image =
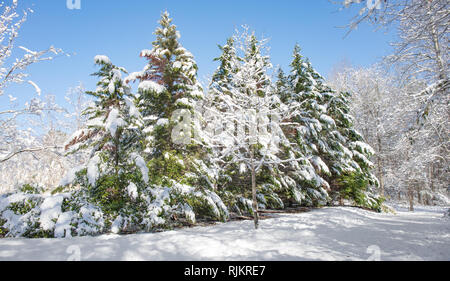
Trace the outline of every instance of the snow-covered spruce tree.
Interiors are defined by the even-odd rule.
[[[144,219],[145,211],[138,209],[143,207],[144,203],[139,195],[146,190],[149,179],[149,172],[142,155],[144,137],[141,130],[143,124],[142,117],[130,98],[130,87],[122,80],[122,72],[126,73],[125,69],[113,65],[107,56],[95,56],[95,63],[100,66],[100,70],[93,74],[100,78],[95,91],[86,93],[96,98],[95,104],[83,112],[89,118],[85,127],[75,133],[67,143],[66,147],[71,153],[81,150],[90,150],[90,155],[87,165],[70,172],[62,184],[72,184],[81,186],[80,193],[88,198],[90,202],[99,206],[105,215],[105,226],[107,230],[110,226],[114,232],[129,230],[139,227]]]
[[[314,70],[309,61],[304,59],[300,53],[300,49],[297,45],[294,49],[294,59],[291,65],[292,70],[288,80],[291,88],[291,95],[287,98],[289,104],[296,100],[300,105],[300,113],[292,120],[294,124],[287,136],[296,144],[291,147],[290,153],[294,153],[296,158],[304,159],[289,173],[296,184],[299,192],[296,196],[308,204],[324,204],[330,201],[329,195],[333,198],[338,194],[352,200],[357,204],[378,209],[380,201],[376,200],[374,196],[368,193],[369,186],[377,184],[377,180],[370,171],[372,165],[369,159],[373,152],[369,145],[365,144],[362,137],[353,127],[353,118],[350,114],[348,94],[335,92],[323,82],[323,78]]]
[[[118,233],[126,222],[127,227],[134,227],[143,219],[138,216],[143,213],[136,209],[141,206],[138,194],[143,189],[148,178],[148,171],[143,160],[138,153],[141,149],[137,147],[139,136],[139,113],[127,97],[130,93],[129,88],[121,79],[121,72],[125,70],[114,66],[106,56],[97,56],[94,62],[102,67],[95,75],[101,77],[96,92],[87,92],[98,100],[84,112],[89,122],[72,136],[66,146],[70,153],[83,149],[91,151],[88,164],[70,171],[62,182],[62,187],[54,191],[55,195],[43,194],[36,186],[24,186],[16,193],[0,196],[0,227],[2,234],[8,237],[66,237],[98,234],[116,228]],[[67,191],[69,185],[79,187],[75,190]]]
[[[232,77],[236,74],[238,65],[237,64],[241,59],[237,55],[237,51],[235,46],[235,42],[236,38],[232,37],[227,39],[227,43],[222,46],[218,46],[222,53],[220,57],[213,59],[221,63],[214,73],[210,85],[210,91],[215,89],[212,89],[213,87],[218,91],[226,93],[224,94],[229,94],[228,91],[232,84]]]
[[[380,195],[384,196],[386,182],[389,186],[389,180],[386,175],[391,167],[399,166],[392,160],[388,160],[389,154],[392,153],[393,135],[399,131],[398,117],[395,109],[404,91],[395,84],[397,84],[392,76],[385,75],[377,65],[367,69],[356,69],[346,66],[335,71],[329,81],[333,88],[340,91],[353,93],[351,97],[351,115],[355,117],[354,124],[356,128],[360,131],[367,143],[375,149],[376,153],[375,162],[377,177],[380,183]],[[399,186],[396,181],[394,186]]]
[[[327,203],[328,199],[329,184],[323,177],[330,175],[330,171],[319,155],[319,144],[321,140],[321,131],[327,124],[322,116],[326,110],[322,104],[323,100],[323,93],[328,90],[321,82],[319,74],[313,70],[310,64],[300,53],[300,48],[297,44],[294,49],[290,75],[285,76],[283,72],[279,72],[277,84],[277,93],[284,103],[291,105],[297,103],[299,107],[299,113],[290,119],[291,125],[284,129],[286,135],[291,142],[284,152],[287,156],[300,160],[291,163],[282,169],[283,174],[280,180],[283,188],[287,190],[289,195],[287,199],[290,204],[294,203],[308,206],[315,205],[323,205]]]
[[[268,56],[263,55],[265,41],[257,41],[255,34],[249,34],[246,29],[241,35],[237,34],[233,40],[229,39],[226,45],[221,48],[223,53],[219,60],[221,64],[213,77],[208,96],[208,111],[205,115],[206,121],[215,126],[209,127],[208,131],[216,162],[221,168],[222,175],[226,180],[220,183],[221,193],[232,210],[238,213],[249,213],[254,216],[255,226],[258,229],[258,209],[268,207],[283,208],[284,204],[276,192],[278,182],[275,178],[277,167],[285,161],[278,157],[280,143],[284,141],[280,120],[283,110],[279,108],[281,103],[279,97],[274,95],[271,80],[267,73],[271,66]],[[236,49],[234,43],[238,44]]]
[[[287,103],[290,99],[290,94],[292,89],[288,80],[288,78],[282,69],[283,68],[279,68],[277,74],[277,82],[276,80],[275,86],[276,92],[280,99],[283,103]]]
[[[203,98],[203,90],[197,79],[197,66],[192,54],[183,47],[178,40],[180,36],[168,13],[164,11],[159,22],[160,26],[155,31],[156,39],[153,43],[153,49],[141,51],[141,56],[147,59],[148,63],[142,71],[133,73],[125,81],[140,80],[136,102],[144,120],[144,132],[146,136],[145,158],[149,168],[152,172],[150,179],[152,184],[166,188],[169,194],[169,205],[176,209],[181,216],[174,216],[175,221],[185,217],[189,223],[195,223],[196,216],[218,220],[224,220],[228,218],[228,210],[214,190],[217,176],[209,163],[207,150],[200,129],[201,116],[198,110],[198,104]]]
[[[346,92],[340,92],[338,93],[330,93],[325,95],[327,110],[326,114],[334,119],[334,127],[330,125],[331,129],[326,134],[326,143],[324,149],[324,160],[331,169],[332,176],[329,181],[332,191],[332,197],[338,196],[340,200],[342,199],[348,199],[360,206],[369,208],[380,211],[383,200],[378,194],[376,188],[379,184],[377,179],[372,171],[374,164],[369,160],[375,153],[371,146],[366,143],[360,133],[355,130],[353,122],[353,118],[350,114],[350,94]]]

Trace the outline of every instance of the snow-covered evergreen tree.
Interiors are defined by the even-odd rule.
[[[322,139],[321,134],[323,128],[328,124],[322,116],[327,109],[322,105],[323,101],[323,93],[328,90],[321,81],[320,75],[312,68],[310,63],[300,54],[300,47],[296,44],[293,54],[293,60],[290,65],[291,69],[289,77],[280,74],[277,86],[277,92],[287,105],[297,103],[299,107],[299,113],[291,119],[292,125],[285,129],[291,144],[285,153],[292,157],[300,160],[286,167],[281,182],[289,192],[294,202],[304,205],[322,205],[327,203],[328,196],[329,183],[323,178],[331,173],[327,166],[320,157],[319,148]]]
[[[225,181],[221,183],[222,193],[233,211],[240,213],[248,213],[253,214],[256,228],[258,227],[258,208],[264,208],[268,207],[281,208],[285,206],[276,192],[275,181],[274,177],[278,167],[283,161],[278,156],[280,143],[285,139],[280,127],[283,111],[280,107],[281,101],[273,92],[271,80],[267,72],[271,67],[269,57],[263,54],[265,42],[257,40],[254,34],[249,34],[246,29],[244,33],[236,35],[234,39],[229,39],[226,45],[221,47],[223,54],[217,60],[221,63],[213,77],[208,98],[210,107],[207,116],[207,122],[214,125],[209,131],[212,145],[217,156],[216,160],[224,174]],[[235,48],[234,43],[239,44]]]
[[[335,126],[331,131],[327,132],[326,142],[325,161],[330,166],[333,178],[329,181],[334,195],[354,201],[358,205],[379,210],[381,200],[375,187],[378,187],[378,181],[372,171],[374,166],[370,159],[375,153],[371,146],[366,143],[360,133],[355,130],[354,125],[354,119],[350,114],[350,94],[345,92],[331,93],[326,95],[327,103],[327,110],[326,114],[333,119]]]
[[[67,178],[63,179],[62,185],[69,184],[77,184],[81,186],[91,200],[100,206],[113,219],[128,208],[133,208],[132,203],[137,198],[140,191],[145,190],[146,185],[149,181],[149,171],[141,154],[143,149],[143,136],[141,129],[143,123],[141,115],[131,100],[130,87],[122,80],[122,73],[126,73],[125,69],[113,65],[107,56],[95,56],[95,63],[101,67],[100,71],[94,74],[100,78],[95,91],[86,93],[96,98],[95,104],[83,112],[89,118],[85,127],[75,133],[68,141],[66,148],[72,152],[82,149],[87,149],[91,152],[86,166],[79,167],[69,173]]]
[[[228,90],[232,82],[232,77],[237,71],[237,67],[236,63],[241,59],[237,55],[237,51],[235,46],[235,42],[236,38],[230,37],[225,45],[221,46],[219,44],[219,48],[222,52],[221,56],[213,60],[220,62],[220,65],[214,73],[212,78],[210,87],[216,87],[216,90],[221,91]]]
[[[135,231],[146,227],[146,219],[154,221],[159,218],[151,218],[152,213],[141,194],[146,194],[146,186],[149,176],[145,162],[140,155],[142,139],[141,132],[142,121],[140,114],[129,98],[131,89],[123,82],[121,76],[124,69],[113,65],[107,56],[95,56],[95,62],[101,69],[95,75],[100,78],[95,91],[86,93],[96,98],[95,103],[84,111],[88,120],[84,127],[73,134],[66,144],[66,148],[70,154],[80,150],[89,150],[89,158],[87,164],[70,170],[61,182],[61,187],[55,190],[53,195],[42,193],[38,186],[25,185],[16,193],[3,196],[0,211],[2,228],[8,236],[38,237],[67,237],[99,234],[108,231],[118,232],[125,231]]]
[[[283,103],[285,103],[289,100],[291,89],[288,79],[288,78],[282,69],[283,68],[279,68],[277,74],[277,80],[275,86],[277,95],[278,95]]]
[[[369,145],[365,144],[362,137],[353,127],[353,118],[350,114],[348,94],[335,92],[325,84],[321,75],[315,71],[308,60],[303,58],[300,53],[300,49],[297,45],[294,49],[294,58],[291,64],[291,73],[288,78],[290,90],[290,94],[285,97],[287,103],[298,102],[300,106],[300,113],[292,120],[294,124],[287,133],[293,144],[288,152],[295,154],[295,158],[303,159],[288,171],[285,182],[290,183],[294,200],[309,204],[326,204],[336,194],[341,194],[338,182],[342,181],[342,177],[349,177],[361,179],[350,195],[346,193],[348,199],[357,200],[356,204],[365,205],[372,200],[370,196],[365,196],[368,186],[377,184],[376,178],[370,173],[371,165],[369,159],[373,152]],[[286,90],[278,88],[278,92],[283,91],[280,95],[285,95]],[[374,207],[378,206],[379,201],[375,201]]]
[[[180,36],[168,13],[164,12],[159,23],[162,25],[155,30],[157,38],[151,50],[143,50],[140,55],[150,61],[142,71],[133,73],[125,80],[130,81],[140,80],[137,103],[145,121],[145,129],[149,136],[149,142],[147,148],[150,158],[165,158],[164,154],[176,150],[187,154],[190,149],[196,150],[192,146],[197,139],[194,134],[194,120],[198,115],[195,108],[197,101],[203,98],[202,86],[197,82],[197,66],[191,53],[184,48],[178,41]],[[182,115],[193,122],[182,121]]]
[[[164,11],[159,22],[160,26],[155,31],[156,39],[153,43],[153,49],[141,51],[141,56],[147,59],[148,63],[142,71],[133,73],[127,77],[126,81],[140,80],[136,102],[144,120],[144,132],[146,136],[145,158],[152,173],[150,180],[152,184],[170,187],[171,196],[170,205],[175,206],[180,206],[181,211],[191,223],[195,221],[195,214],[200,216],[223,220],[228,219],[228,212],[221,200],[214,191],[217,175],[208,160],[208,156],[200,126],[202,119],[198,109],[199,103],[204,97],[202,88],[197,79],[197,66],[192,54],[183,47],[178,40],[180,36],[168,13]]]

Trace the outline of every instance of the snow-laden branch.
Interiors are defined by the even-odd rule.
[[[51,146],[47,147],[26,148],[15,151],[12,152],[8,155],[2,158],[0,158],[0,164],[5,162],[22,153],[30,152],[47,151],[58,150],[62,149],[62,147],[56,146]]]
[[[60,113],[64,111],[61,107],[57,105],[51,96],[47,96],[43,99],[41,98],[42,92],[38,84],[28,78],[27,69],[32,65],[40,62],[53,60],[55,57],[63,55],[63,51],[52,46],[44,50],[37,51],[25,46],[16,46],[16,41],[19,36],[19,32],[23,25],[26,21],[29,14],[34,12],[30,9],[25,10],[21,16],[18,12],[18,1],[14,1],[10,4],[0,3],[0,99],[4,105],[10,104],[10,108],[3,108],[0,112],[0,148],[3,152],[6,148],[10,151],[4,158],[1,158],[0,163],[3,163],[11,159],[15,156],[27,152],[34,152],[48,146],[39,144],[39,138],[33,138],[32,142],[29,137],[29,131],[27,127],[36,126],[36,122],[45,122],[45,118],[50,118],[51,112]],[[19,99],[11,94],[5,97],[5,92],[8,87],[14,84],[22,84],[26,82],[31,85],[36,96],[22,105],[24,106],[18,106]],[[28,124],[24,126],[24,119]]]

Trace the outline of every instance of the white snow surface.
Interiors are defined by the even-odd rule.
[[[450,220],[443,215],[448,208],[437,207],[431,208],[417,208],[415,212],[408,212],[400,208],[396,214],[380,214],[350,207],[321,208],[307,213],[275,215],[270,219],[260,221],[261,229],[254,231],[252,221],[246,221],[223,223],[212,226],[191,228],[159,233],[139,234],[121,236],[113,234],[91,237],[56,239],[0,239],[0,260],[67,260],[71,257],[69,249],[80,248],[80,260],[140,260],[165,261],[200,260],[204,261],[225,260],[249,261],[280,260],[290,261],[305,260],[369,260],[373,259],[388,260],[450,260]]]

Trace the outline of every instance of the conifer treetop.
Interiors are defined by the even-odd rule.
[[[321,75],[313,68],[311,63],[308,58],[304,57],[301,53],[301,48],[297,43],[294,48],[293,55],[293,60],[291,64],[291,73],[290,78],[294,88],[295,93],[308,92],[316,92],[321,93],[332,92],[332,89],[326,85],[325,85],[323,76]]]
[[[102,144],[98,146],[96,144],[110,137],[114,137],[109,133],[113,132],[113,136],[119,127],[123,126],[124,122],[122,118],[118,115],[118,111],[128,110],[134,117],[140,117],[137,111],[129,98],[131,94],[131,88],[122,80],[122,73],[128,73],[124,68],[115,66],[107,56],[99,55],[94,58],[95,64],[99,66],[100,70],[91,75],[99,77],[95,91],[87,91],[86,94],[94,97],[97,99],[93,105],[85,109],[83,113],[88,119],[85,127],[75,132],[65,145],[66,150],[72,153],[90,146],[95,150],[108,149],[107,141]]]
[[[167,11],[163,12],[159,21],[160,26],[155,29],[156,40],[152,43],[153,49],[150,50],[146,49],[141,51],[140,56],[147,59],[148,63],[142,71],[130,74],[125,80],[127,82],[139,80],[142,82],[150,80],[163,86],[167,89],[172,96],[174,102],[179,98],[189,94],[191,92],[197,92],[202,90],[197,80],[197,72],[198,68],[196,63],[192,54],[183,47],[179,42],[180,34],[177,30],[176,25],[172,24],[173,19],[169,15]],[[198,93],[193,95],[200,96]]]

